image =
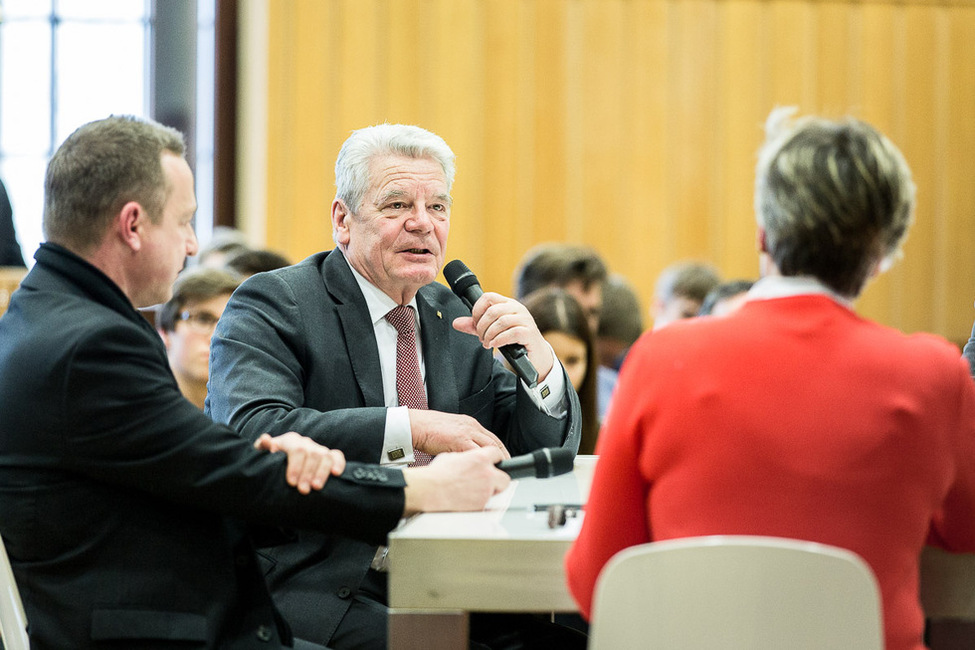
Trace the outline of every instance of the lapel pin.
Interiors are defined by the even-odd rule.
[[[436,312],[437,314],[438,319],[442,319],[442,315],[441,311],[437,310],[439,311]]]

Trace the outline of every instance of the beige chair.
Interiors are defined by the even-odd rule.
[[[4,650],[29,650],[29,642],[27,632],[27,621],[20,596],[3,542],[0,539],[0,637],[3,643]]]
[[[860,557],[847,550],[810,542],[778,538],[747,536],[710,536],[663,541],[629,548],[615,555],[602,571],[596,586],[589,647],[595,650],[659,649],[674,650],[766,650],[771,649],[808,650],[840,649],[881,650],[884,646],[879,588],[871,570]]]

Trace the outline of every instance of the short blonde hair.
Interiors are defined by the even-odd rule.
[[[765,229],[767,251],[783,275],[812,275],[843,296],[854,297],[860,293],[873,267],[879,262],[889,262],[897,256],[913,219],[915,189],[910,170],[902,154],[888,138],[867,123],[851,118],[833,121],[817,117],[792,118],[795,108],[773,110],[766,125],[767,139],[760,150],[756,176],[755,207],[758,224]]]

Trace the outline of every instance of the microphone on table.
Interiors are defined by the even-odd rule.
[[[541,448],[529,454],[522,455],[501,461],[494,466],[507,473],[512,479],[529,478],[548,478],[564,474],[573,470],[575,453],[569,449],[563,448]]]
[[[443,273],[451,289],[464,303],[471,310],[475,302],[484,294],[476,277],[464,263],[459,260],[453,260],[444,267]],[[509,344],[498,348],[501,353],[521,379],[531,388],[536,388],[538,381],[538,372],[528,358],[525,346],[518,344]]]

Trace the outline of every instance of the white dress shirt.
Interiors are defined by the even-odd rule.
[[[413,461],[412,436],[407,406],[399,406],[396,382],[396,366],[397,330],[384,318],[388,312],[399,305],[350,265],[350,268],[364,296],[374,328],[379,353],[385,404],[387,408],[383,447],[378,460],[383,465],[405,465]],[[557,418],[565,417],[568,410],[562,366],[553,352],[554,364],[545,381],[532,388],[521,382],[536,405],[542,412]],[[426,389],[426,373],[420,335],[420,325],[415,295],[408,305],[412,307],[415,319],[417,351],[421,375]]]
[[[812,276],[787,276],[769,275],[758,280],[746,294],[746,301],[781,298],[800,295],[817,294],[825,295],[846,307],[852,309],[852,301],[836,292]]]

